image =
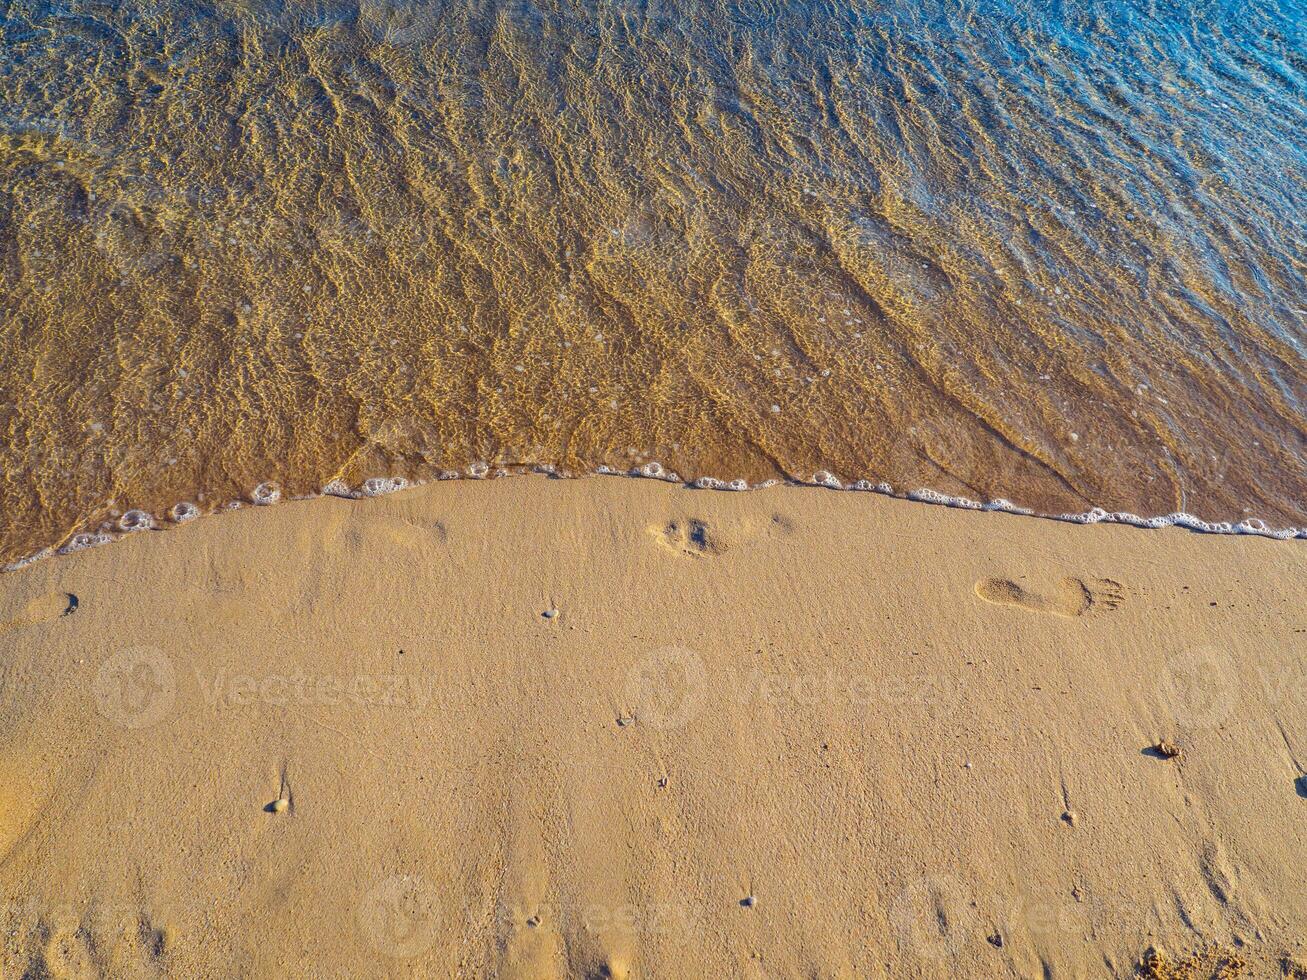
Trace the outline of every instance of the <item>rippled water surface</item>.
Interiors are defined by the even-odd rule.
[[[1302,2],[913,2],[769,3],[591,0],[336,3],[15,2],[0,5],[0,400],[3,557],[11,559],[139,507],[159,515],[182,499],[212,508],[272,479],[293,493],[378,475],[424,476],[469,466],[551,464],[572,472],[658,461],[688,477],[836,476],[1013,500],[1046,512],[1106,508],[1307,525],[1303,390],[1307,279],[1307,10]]]

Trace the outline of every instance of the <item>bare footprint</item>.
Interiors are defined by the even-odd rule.
[[[662,546],[674,553],[699,558],[717,556],[732,548],[784,540],[794,532],[796,525],[785,515],[775,512],[769,520],[751,519],[730,519],[725,526],[695,517],[670,516],[665,523],[648,526],[648,533]]]
[[[73,593],[51,592],[34,598],[13,616],[0,622],[0,633],[20,628],[32,626],[71,614],[78,608],[79,600]]]
[[[1059,581],[1051,595],[1031,592],[1009,579],[990,578],[982,579],[975,584],[975,592],[981,598],[994,604],[1014,606],[1031,611],[1073,617],[1115,610],[1124,602],[1126,593],[1124,586],[1112,579],[1085,579],[1069,577]]]
[[[71,917],[66,909],[57,909],[41,916],[24,940],[19,938],[19,944],[26,947],[27,969],[23,975],[55,978],[103,975],[114,976],[169,976],[166,957],[172,932],[168,926],[159,924],[145,912],[136,917],[123,915],[121,906],[100,906],[93,902],[87,907],[84,918],[79,921]]]
[[[782,535],[790,535],[795,529],[795,525],[788,517],[780,513],[774,513],[772,516],[772,530],[776,533]]]
[[[684,520],[672,519],[666,525],[650,527],[650,531],[662,545],[675,552],[695,557],[706,557],[718,555],[727,550],[727,546],[707,523],[699,519],[692,518]]]

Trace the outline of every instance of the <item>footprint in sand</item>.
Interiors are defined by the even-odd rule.
[[[651,536],[661,545],[674,553],[699,558],[716,556],[726,552],[729,548],[784,538],[795,530],[794,522],[778,512],[768,522],[732,520],[725,531],[719,526],[696,517],[673,517],[663,524],[651,525],[648,529]]]
[[[994,604],[1014,606],[1031,611],[1073,617],[1115,610],[1125,601],[1126,591],[1124,586],[1112,579],[1085,579],[1069,577],[1061,580],[1049,594],[1032,592],[1009,579],[990,578],[982,579],[975,584],[975,592],[981,598]]]
[[[78,597],[72,593],[52,592],[33,599],[14,615],[0,622],[0,633],[49,621],[73,613],[79,605]]]
[[[159,925],[147,914],[141,914],[131,928],[125,928],[120,907],[91,904],[87,907],[85,919],[79,922],[60,909],[40,916],[26,937],[17,939],[20,955],[25,955],[27,966],[23,976],[66,977],[101,975],[126,975],[139,976],[168,975],[166,959],[173,931],[166,925]]]
[[[727,546],[707,523],[699,519],[673,519],[664,525],[651,527],[650,531],[662,545],[675,552],[695,557],[707,557],[720,554],[727,550]]]

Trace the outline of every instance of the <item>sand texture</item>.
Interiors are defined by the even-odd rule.
[[[787,487],[734,495],[617,478],[439,483],[368,502],[326,499],[251,509],[44,562],[0,578],[0,880],[3,914],[2,976],[859,977],[1132,977],[1151,946],[1146,973],[1197,975],[1277,976],[1303,958],[1307,908],[1301,857],[1307,849],[1307,553],[1301,543],[1098,526],[956,511],[869,495]]]

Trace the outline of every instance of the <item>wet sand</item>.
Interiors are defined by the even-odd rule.
[[[1205,4],[986,2],[962,15],[952,0],[763,5],[720,0],[510,0],[102,4],[5,4],[0,27],[0,566],[140,509],[160,518],[179,501],[214,510],[271,480],[296,495],[385,475],[427,480],[445,470],[550,465],[577,475],[656,461],[687,478],[810,480],[815,473],[1016,503],[1043,513],[1106,510],[1307,526],[1307,426],[1301,389],[1307,297],[1302,202],[1307,193],[1301,2]]]
[[[5,916],[0,967],[6,975],[673,977],[726,976],[1130,976],[1152,946],[1176,963],[1200,953],[1197,975],[1277,976],[1284,957],[1301,957],[1307,910],[1299,869],[1307,810],[1307,648],[1302,543],[1051,522],[947,509],[868,495],[786,487],[745,494],[692,491],[652,481],[538,479],[433,485],[371,501],[327,499],[255,508],[48,561],[0,578],[0,654],[6,710],[0,725],[0,869]]]

